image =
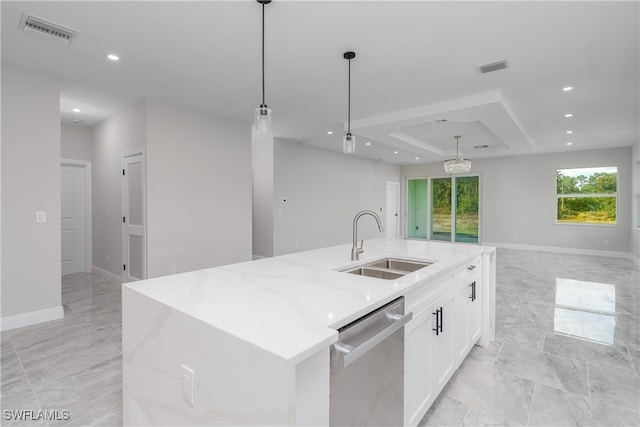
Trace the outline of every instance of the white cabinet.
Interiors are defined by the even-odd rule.
[[[480,336],[481,332],[480,258],[476,258],[436,281],[405,295],[407,311],[413,311],[413,318],[405,327],[405,368],[404,425],[416,426]]]
[[[457,360],[454,351],[455,323],[455,290],[453,290],[438,299],[432,306],[432,319],[431,352],[432,356],[431,363],[432,368],[431,372],[434,391],[436,395],[444,386],[455,369]]]
[[[481,330],[481,311],[479,277],[475,277],[469,279],[458,285],[455,302],[456,310],[456,316],[455,351],[457,362],[461,363],[480,336]]]
[[[431,352],[432,314],[430,306],[415,314],[412,320],[405,325],[405,378],[404,425],[417,425],[424,414],[423,408],[428,407],[433,400],[431,386]]]

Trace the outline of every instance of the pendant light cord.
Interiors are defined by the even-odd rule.
[[[262,105],[265,105],[265,3],[262,3]]]
[[[351,76],[350,69],[351,58],[348,61],[348,132],[346,133],[350,134],[351,133],[350,130],[350,74]]]

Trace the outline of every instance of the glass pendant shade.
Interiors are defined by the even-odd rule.
[[[444,169],[446,173],[465,173],[470,171],[471,167],[471,161],[467,159],[458,158],[454,159],[451,159],[444,162]]]
[[[348,133],[344,136],[343,141],[343,153],[347,154],[351,154],[355,153],[355,140],[356,138],[350,133]]]
[[[269,134],[272,130],[272,126],[271,122],[272,118],[271,110],[267,106],[263,104],[255,110],[255,115],[254,126],[253,130],[255,134]]]

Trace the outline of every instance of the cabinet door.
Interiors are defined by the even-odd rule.
[[[457,290],[455,289],[437,300],[432,307],[432,332],[431,330],[432,369],[433,393],[437,395],[447,382],[456,365],[456,360],[454,348],[454,331],[455,309],[454,298]]]
[[[474,290],[474,298],[471,302],[468,314],[468,333],[470,345],[471,347],[475,344],[481,335],[482,309],[482,297],[481,292],[480,279],[476,278],[472,283]]]
[[[414,315],[413,319],[405,325],[405,353],[404,357],[405,363],[404,425],[417,425],[426,411],[424,410],[432,399],[430,369],[430,363],[431,353],[430,349],[431,339],[431,310],[427,308]]]
[[[456,360],[459,364],[464,358],[468,352],[470,344],[469,333],[471,304],[472,288],[466,284],[458,286],[455,298],[455,313],[456,317],[455,322],[455,348]]]

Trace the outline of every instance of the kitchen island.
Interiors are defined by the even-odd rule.
[[[343,245],[130,283],[123,285],[123,384],[125,425],[327,425],[329,421],[329,349],[338,339],[337,329],[402,296],[406,297],[406,311],[426,312],[434,302],[459,289],[466,292],[466,281],[473,279],[473,297],[477,299],[477,319],[466,315],[467,309],[456,301],[457,314],[466,316],[455,328],[465,331],[451,337],[451,368],[430,380],[435,384],[425,392],[407,376],[414,370],[418,379],[424,370],[417,363],[411,339],[405,342],[405,424],[416,424],[473,344],[487,345],[494,335],[495,249],[483,246],[389,239],[367,240],[359,261],[349,260],[351,245]],[[432,263],[427,267],[392,280],[366,277],[341,271],[385,257],[395,257]],[[404,328],[420,331],[415,318]]]

